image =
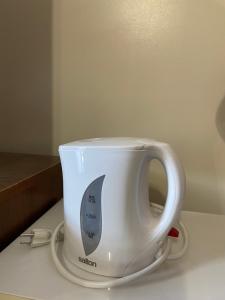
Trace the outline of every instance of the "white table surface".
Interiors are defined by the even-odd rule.
[[[20,245],[18,238],[4,250],[0,254],[0,292],[9,293],[30,297],[36,299],[48,300],[57,299],[83,299],[100,300],[111,299],[124,300],[141,299],[192,300],[211,299],[216,300],[225,299],[225,216],[190,212],[182,212],[182,219],[188,229],[190,236],[190,245],[187,253],[182,259],[175,261],[167,262],[162,266],[153,274],[148,274],[140,279],[128,285],[108,290],[99,290],[80,287],[69,282],[58,274],[52,261],[49,246],[45,246],[40,248],[31,249],[26,245]],[[57,224],[63,219],[63,213],[62,202],[57,204],[29,228],[41,227],[54,229]]]

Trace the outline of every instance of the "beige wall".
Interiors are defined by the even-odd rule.
[[[33,153],[56,153],[59,144],[81,138],[103,136],[131,136],[148,137],[169,142],[174,148],[182,160],[187,176],[187,191],[184,208],[225,214],[225,12],[225,0],[157,0],[113,0],[109,1],[69,0],[1,0],[0,19],[0,151],[28,152]],[[156,163],[150,176],[152,197],[162,201],[160,194],[165,194],[165,180],[159,167]]]
[[[149,137],[168,142],[172,145],[182,160],[187,176],[187,191],[184,208],[220,213],[225,213],[225,69],[225,0],[160,0],[114,0],[110,1],[68,0],[53,0],[53,56],[54,60],[53,71],[53,119],[54,151],[56,151],[58,144],[81,138],[104,136],[130,136]],[[161,172],[156,166],[152,175],[152,186],[165,194],[165,185],[161,183]]]
[[[0,3],[0,105],[0,151],[20,152],[31,153],[51,153],[52,135],[52,105],[51,100],[52,82],[51,73],[52,75],[51,55],[52,51],[51,47],[52,25],[51,19],[52,11],[52,0],[1,0]]]

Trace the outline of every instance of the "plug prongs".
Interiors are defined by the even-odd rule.
[[[28,233],[24,233],[19,236],[22,237],[27,237],[31,239],[27,240],[22,240],[21,239],[20,244],[31,244],[33,236],[34,236],[34,233],[32,232]]]
[[[34,235],[34,233],[30,232],[32,233],[24,233],[19,236],[23,237],[33,237]]]

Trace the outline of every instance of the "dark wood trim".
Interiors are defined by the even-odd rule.
[[[14,158],[10,155],[8,156],[0,153],[0,235],[0,251],[12,241],[31,224],[62,197],[62,177],[60,161],[58,157],[41,156],[31,155],[22,155],[22,156],[15,154]],[[2,156],[6,157],[8,158],[2,161]],[[8,161],[8,169],[7,166],[7,159]]]

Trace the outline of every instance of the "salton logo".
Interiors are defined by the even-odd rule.
[[[78,257],[80,258],[78,258],[80,262],[84,263],[90,266],[97,267],[97,266],[96,262],[94,262],[86,258]]]

